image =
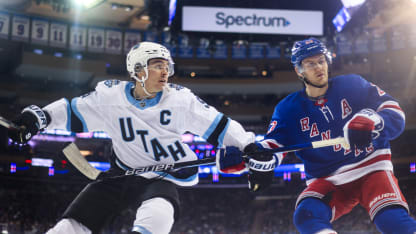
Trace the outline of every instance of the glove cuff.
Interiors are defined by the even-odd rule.
[[[356,116],[362,116],[367,118],[373,121],[374,122],[375,130],[379,130],[378,131],[382,129],[384,125],[384,121],[382,117],[376,112],[374,110],[370,109],[366,108],[368,109],[363,109],[356,114]]]
[[[29,113],[36,117],[37,122],[37,126],[39,130],[44,129],[48,124],[47,118],[45,112],[39,107],[35,105],[31,105],[23,109],[22,114],[27,113]]]

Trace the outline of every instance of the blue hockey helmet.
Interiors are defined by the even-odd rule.
[[[324,43],[315,38],[311,37],[311,38],[300,41],[296,41],[293,46],[292,49],[291,63],[296,67],[301,68],[301,62],[306,58],[314,56],[320,54],[324,54],[329,64],[332,62],[331,56],[327,48]]]

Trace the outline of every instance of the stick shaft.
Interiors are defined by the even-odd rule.
[[[344,138],[343,137],[339,137],[337,138],[326,140],[316,141],[305,143],[292,145],[280,147],[279,148],[262,151],[256,152],[256,153],[260,154],[266,152],[274,153],[287,152],[291,152],[296,151],[313,148],[319,148],[323,147],[336,145],[338,144],[345,145],[346,143]]]
[[[0,116],[0,125],[6,127],[4,128],[18,130],[19,128],[20,127],[16,125],[16,124],[11,121],[4,118]]]
[[[211,157],[202,159],[191,161],[175,163],[171,164],[164,164],[135,168],[130,169],[126,171],[125,175],[136,175],[141,174],[147,172],[164,172],[175,169],[180,169],[197,166],[215,164],[215,157]],[[63,151],[65,155],[72,164],[82,173],[90,179],[95,180],[100,172],[100,171],[91,166],[85,158],[81,154],[79,150],[74,143],[70,143]],[[267,150],[256,152],[254,154],[268,153],[272,153],[289,152],[296,151],[313,148],[318,148],[330,146],[340,144],[344,146],[345,142],[344,138],[338,138],[329,140],[317,141],[307,143],[288,146]]]
[[[183,162],[171,164],[163,164],[137,168],[128,170],[127,174],[140,174],[145,172],[156,171],[165,171],[173,169],[178,169],[198,166],[205,165],[215,164],[215,157],[211,157],[198,160]],[[306,143],[287,146],[274,149],[266,150],[256,152],[252,154],[273,153],[290,152],[313,148],[318,148],[340,144],[342,145],[346,144],[344,138],[341,137],[333,139],[327,140],[317,141]]]

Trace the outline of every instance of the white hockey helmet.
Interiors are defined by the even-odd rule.
[[[174,73],[174,63],[171,57],[169,50],[161,44],[150,42],[141,42],[131,48],[127,55],[126,60],[127,71],[129,72],[130,76],[140,82],[144,82],[148,77],[148,61],[152,59],[159,58],[167,60],[169,64],[169,76],[172,76]],[[143,69],[146,73],[145,77],[137,77],[136,73],[141,71]]]

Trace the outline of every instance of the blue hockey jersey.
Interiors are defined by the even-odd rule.
[[[298,151],[294,153],[304,162],[307,184],[311,183],[315,178],[324,177],[336,185],[351,182],[375,170],[393,170],[389,141],[400,135],[404,128],[405,122],[405,115],[397,101],[377,86],[367,81],[358,75],[342,75],[330,79],[328,90],[324,96],[316,100],[312,100],[306,93],[304,89],[289,95],[276,106],[265,139],[259,143],[264,148],[275,148],[283,146],[329,139],[343,136],[343,126],[358,112],[363,109],[368,108],[375,110],[384,120],[384,126],[379,135],[365,150],[347,150],[338,145],[328,147]]]

